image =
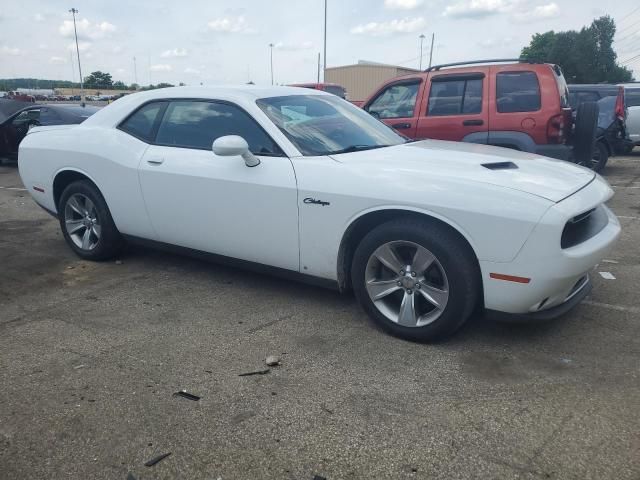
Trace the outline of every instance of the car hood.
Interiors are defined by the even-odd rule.
[[[479,182],[516,190],[538,196],[554,202],[559,202],[582,188],[595,178],[594,172],[583,167],[564,161],[504,148],[468,143],[431,140],[424,140],[395,146],[331,156],[336,161],[351,164],[364,164],[363,168],[374,169],[378,164],[393,165],[405,171],[413,169],[418,173],[436,177],[454,178],[474,182]]]

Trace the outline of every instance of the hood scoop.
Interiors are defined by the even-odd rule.
[[[514,163],[510,161],[507,161],[503,162],[496,162],[480,164],[484,167],[490,170],[501,170],[518,169],[519,167]]]

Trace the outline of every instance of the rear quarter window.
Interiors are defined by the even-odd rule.
[[[540,110],[541,106],[541,101],[540,88],[537,76],[535,72],[528,72],[501,72],[496,75],[496,87],[497,111],[501,113],[528,112]]]
[[[123,131],[144,141],[149,143],[153,141],[155,130],[158,126],[160,118],[166,107],[167,102],[154,102],[142,106],[122,122],[118,128]]]

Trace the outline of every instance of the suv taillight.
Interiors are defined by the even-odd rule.
[[[615,114],[617,118],[621,121],[625,121],[625,114],[624,95],[624,91],[623,87],[619,87],[618,94],[616,99],[615,108]]]
[[[550,118],[548,122],[547,129],[547,140],[549,144],[564,144],[566,137],[566,132],[569,125],[567,125],[564,114],[559,114]]]

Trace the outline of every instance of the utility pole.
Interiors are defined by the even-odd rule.
[[[274,84],[273,62],[273,52],[274,44],[272,43],[269,44],[270,50],[270,66],[271,82],[272,87]]]
[[[419,66],[419,70],[422,70],[423,52],[423,42],[425,38],[425,36],[426,35],[422,34],[419,36],[420,40],[420,51]]]
[[[432,33],[431,45],[430,50],[429,64],[429,68],[431,68],[432,64],[433,49],[434,43],[435,33]]]
[[[320,83],[320,78],[321,60],[321,54],[322,53],[318,52],[317,63],[317,83]]]
[[[324,66],[323,73],[323,80],[326,81],[327,56],[327,0],[324,0],[324,41],[323,62]]]
[[[68,11],[73,14],[73,19],[75,39],[77,53],[79,72],[80,79],[81,97],[81,104],[85,104],[85,99],[83,85],[83,78],[82,74],[78,42],[76,23],[75,15],[78,13],[78,9],[73,8]]]
[[[134,55],[133,59],[134,69],[134,82],[137,86],[138,83],[137,74],[137,67],[136,58]]]

